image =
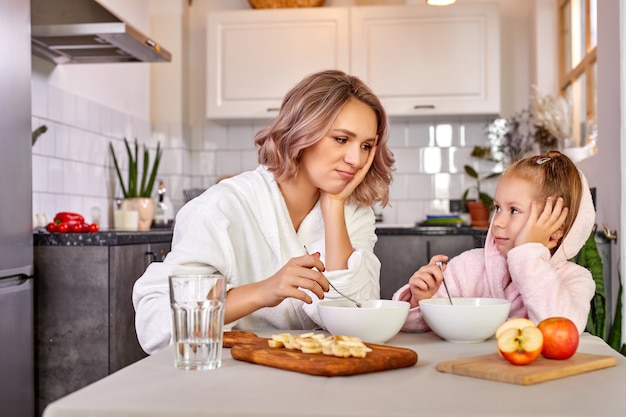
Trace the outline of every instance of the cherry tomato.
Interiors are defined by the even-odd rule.
[[[65,233],[69,231],[69,227],[67,223],[61,223],[56,226],[56,231],[60,233]]]
[[[47,224],[46,229],[48,232],[53,233],[57,231],[57,225],[53,222]]]
[[[82,232],[82,224],[80,224],[76,223],[71,226],[71,231],[75,233],[79,233]]]
[[[98,232],[99,230],[99,225],[95,223],[91,224],[89,224],[88,229],[89,232]]]
[[[89,224],[85,223],[83,223],[81,227],[81,232],[88,232],[89,230]]]

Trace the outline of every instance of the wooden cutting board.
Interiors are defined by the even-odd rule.
[[[436,367],[437,371],[460,375],[522,385],[528,385],[601,369],[616,365],[616,358],[612,356],[607,356],[584,353],[577,353],[572,357],[566,360],[552,360],[540,357],[529,365],[519,366],[511,364],[497,354],[497,353],[446,361],[438,363]]]
[[[414,366],[418,359],[417,353],[410,349],[391,346],[366,343],[372,350],[365,358],[342,358],[321,354],[308,354],[295,350],[283,348],[273,348],[269,347],[267,338],[259,338],[254,333],[246,332],[224,332],[224,347],[231,347],[231,355],[234,359],[271,367],[318,376],[344,376],[362,374]]]

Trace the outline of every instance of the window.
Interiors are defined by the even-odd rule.
[[[571,146],[577,147],[585,145],[595,133],[595,126],[597,102],[596,74],[597,16],[596,0],[559,0],[559,79],[561,95],[567,99],[572,104],[572,131]]]

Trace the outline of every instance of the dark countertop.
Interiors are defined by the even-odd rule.
[[[34,240],[33,242],[34,246],[110,246],[127,245],[151,243],[167,243],[172,241],[173,229],[153,229],[149,231],[128,231],[106,230],[95,233],[49,233],[45,231],[37,231],[33,233]]]
[[[487,232],[487,229],[474,228],[466,225],[450,226],[423,226],[397,225],[377,225],[376,230],[376,235],[460,235],[471,235],[484,238]]]

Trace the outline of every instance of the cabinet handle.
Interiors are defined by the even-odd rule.
[[[154,252],[145,252],[144,257],[144,267],[147,268],[148,266],[149,265],[156,260],[156,256]]]
[[[415,104],[414,109],[418,110],[419,109],[435,109],[435,106],[433,105],[416,105]]]

